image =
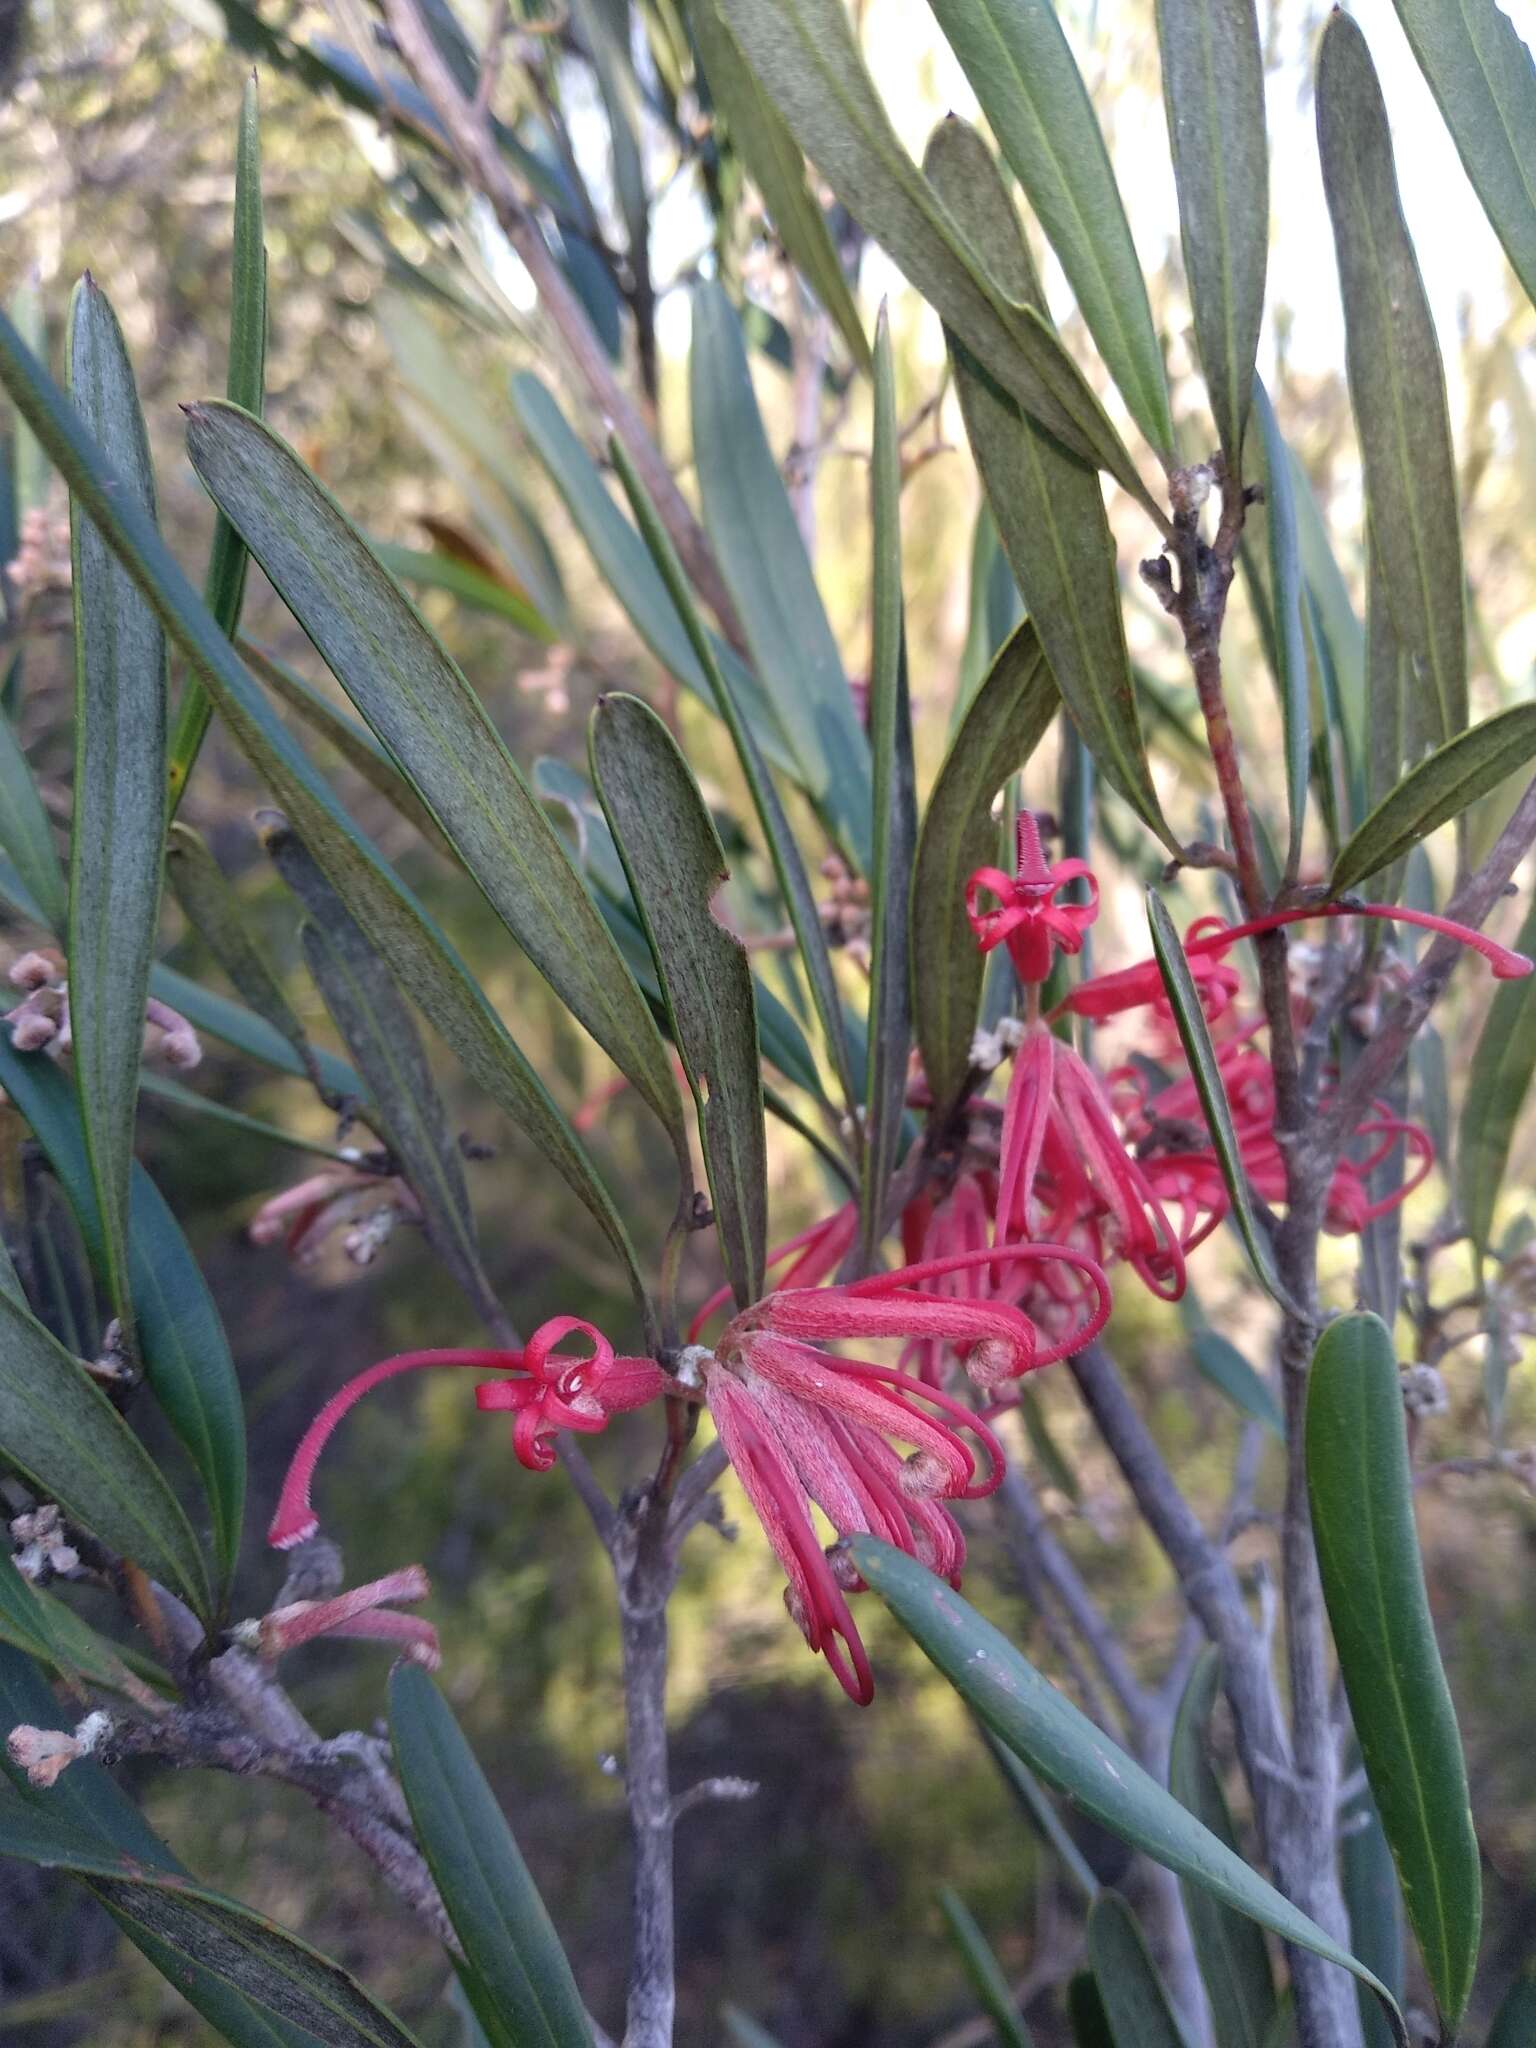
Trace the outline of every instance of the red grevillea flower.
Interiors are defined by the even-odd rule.
[[[347,1382],[320,1411],[294,1452],[268,1532],[268,1544],[284,1550],[315,1535],[319,1524],[311,1505],[312,1476],[323,1448],[344,1416],[370,1389],[404,1372],[441,1368],[463,1368],[507,1375],[476,1387],[477,1406],[489,1412],[514,1412],[513,1448],[520,1462],[533,1471],[549,1470],[556,1457],[550,1438],[561,1429],[587,1433],[603,1430],[612,1414],[642,1406],[666,1392],[672,1383],[650,1359],[616,1356],[607,1339],[593,1325],[572,1316],[543,1323],[522,1349],[427,1350],[398,1355],[376,1363]],[[590,1356],[573,1356],[556,1348],[575,1333],[592,1345]]]
[[[982,952],[989,952],[1005,942],[1019,979],[1028,987],[1045,982],[1051,971],[1056,947],[1071,956],[1080,953],[1084,933],[1098,915],[1098,884],[1086,862],[1076,858],[1052,864],[1046,862],[1035,814],[1021,810],[1017,823],[1017,868],[1012,877],[993,867],[981,867],[969,877],[966,890],[966,912]],[[1054,900],[1062,888],[1077,878],[1086,881],[1091,893],[1088,902],[1059,904]],[[983,891],[997,898],[997,907],[988,911],[980,905]]]
[[[765,1264],[770,1274],[787,1260],[792,1261],[774,1284],[775,1289],[795,1286],[808,1287],[817,1285],[839,1266],[854,1242],[859,1220],[857,1203],[849,1202],[769,1252]],[[688,1342],[695,1343],[711,1318],[730,1301],[731,1290],[728,1285],[719,1288],[699,1307],[688,1327]]]

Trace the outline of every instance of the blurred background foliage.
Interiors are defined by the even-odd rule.
[[[788,2048],[985,2039],[935,1896],[942,1882],[961,1891],[1015,1979],[1063,1957],[1059,1866],[1045,1858],[953,1696],[874,1613],[863,1616],[882,1675],[878,1707],[855,1716],[784,1622],[774,1561],[756,1537],[695,1542],[673,1610],[675,1783],[722,1771],[760,1781],[753,1803],[700,1809],[679,1831],[680,2040],[718,2041],[725,2002],[757,2014]],[[636,643],[538,465],[520,448],[505,389],[513,368],[557,369],[493,229],[454,210],[439,223],[390,127],[264,61],[261,88],[270,308],[269,417],[377,540],[471,556],[505,583],[531,520],[548,541],[544,596],[554,643],[438,590],[422,603],[525,765],[547,754],[584,767],[584,719],[599,689],[619,684],[670,705],[672,688]],[[420,1557],[431,1569],[447,1689],[509,1813],[595,2013],[620,2010],[627,1948],[627,1830],[611,1761],[623,1718],[609,1580],[580,1509],[559,1477],[531,1480],[453,1386],[431,1385],[365,1407],[327,1462],[327,1526],[345,1534],[353,1579]],[[235,115],[248,58],[225,35],[236,16],[367,59],[365,8],[16,0],[0,10],[0,296],[33,293],[56,346],[71,281],[87,266],[108,283],[134,357],[158,466],[164,528],[185,563],[205,559],[213,515],[184,457],[177,404],[223,388]],[[243,1241],[257,1204],[305,1171],[302,1154],[150,1102],[145,1151],[191,1237],[230,1330],[249,1405],[255,1526],[300,1427],[343,1372],[396,1349],[471,1339],[466,1309],[408,1230],[361,1272],[334,1246],[309,1267]],[[1428,1488],[1422,1517],[1432,1587],[1468,1749],[1499,1976],[1536,1945],[1536,1762],[1526,1730],[1536,1679],[1536,1500],[1505,1479],[1471,1475]],[[1419,215],[1407,205],[1440,319],[1456,411],[1481,713],[1530,694],[1536,654],[1536,428],[1530,308],[1479,275],[1481,217]],[[187,1860],[352,1966],[436,2048],[449,2048],[440,1952],[294,1792],[161,1774],[140,1789]],[[937,767],[988,578],[994,617],[1012,598],[977,542],[978,487],[943,380],[939,324],[878,255],[865,252],[862,305],[890,290],[910,477],[902,508],[920,777]],[[204,2027],[74,1894],[8,1864],[0,1872],[0,2042],[138,2048],[206,2039]],[[565,1105],[596,1104],[591,1139],[616,1189],[667,1184],[661,1138],[531,970],[514,959],[490,913],[344,763],[336,771],[359,820],[407,869]],[[687,481],[686,282],[716,266],[786,330],[809,317],[758,212],[707,204],[737,172],[704,132],[649,120],[660,438]],[[489,1155],[469,1168],[488,1276],[520,1329],[566,1311],[626,1334],[629,1295],[569,1195],[444,1064],[451,1115]],[[1261,369],[1346,561],[1359,564],[1359,475],[1339,348],[1305,283],[1332,265],[1304,178],[1276,177],[1276,291]],[[1169,354],[1176,419],[1199,419],[1171,195],[1140,170],[1164,148],[1150,0],[1067,0],[1063,12],[1116,156]],[[1053,1522],[1133,1651],[1167,1648],[1179,1616],[1162,1564],[1080,1421],[1070,1383],[1047,1377],[1027,1468]],[[1127,1289],[1114,1335],[1156,1431],[1197,1502],[1220,1498],[1238,1435],[1234,1409],[1192,1372],[1177,1316]],[[813,503],[818,578],[852,674],[867,666],[867,392],[851,383],[824,413]],[[264,791],[215,726],[184,809],[238,884],[319,1043],[332,1041],[297,957],[296,918],[249,825]],[[867,0],[865,44],[895,120],[913,149],[945,106],[974,109],[917,0]],[[1177,735],[1188,706],[1171,629],[1132,572],[1146,528],[1117,511],[1133,656],[1165,684],[1154,744],[1170,776],[1199,772]],[[52,802],[68,805],[68,617],[28,642],[22,731]],[[323,1730],[378,1718],[384,1652],[319,1643],[290,1661],[295,1695]],[[321,1140],[332,1134],[312,1095],[207,1041],[197,1091]],[[1272,0],[1267,21],[1276,152],[1311,149],[1304,61],[1324,9]],[[1053,1652],[992,1523],[974,1516],[974,1584],[999,1622],[1053,1673]],[[1231,695],[1251,759],[1278,761],[1277,723],[1250,610],[1239,600],[1229,629]],[[1094,937],[1102,960],[1142,952],[1135,829],[1106,796],[1103,833],[1132,856]],[[574,58],[560,69],[572,131],[601,211],[616,219],[593,77]],[[1478,1346],[1449,1360],[1450,1412],[1425,1424],[1439,1460],[1483,1444]],[[765,330],[754,382],[778,454],[804,434],[808,405]],[[774,1142],[774,1238],[803,1225],[827,1196],[803,1146]],[[1207,1312],[1241,1343],[1259,1329],[1230,1258],[1215,1247],[1198,1269]],[[253,570],[246,632],[319,682],[306,642]],[[706,791],[734,798],[734,775],[714,726],[685,699],[675,710]],[[1489,992],[1469,976],[1443,1025],[1452,1073]],[[238,1612],[267,1604],[280,1573],[252,1540]],[[615,1427],[594,1457],[614,1488],[636,1469],[632,1436]],[[1388,94],[1411,162],[1416,78],[1398,64]],[[1518,1446],[1536,1429],[1536,1398],[1515,1374],[1505,1440]],[[1509,1217],[1526,1208],[1536,1162],[1528,1130],[1510,1176]],[[1409,1207],[1408,1236],[1431,1226],[1446,1196],[1438,1177]],[[168,957],[219,986],[218,968],[185,932]],[[1389,9],[1363,9],[1385,68],[1397,46]],[[1089,1859],[1113,1876],[1125,1852],[1085,1834]],[[1053,808],[1052,762],[1041,757],[1032,800]],[[565,403],[591,446],[602,425]],[[1270,825],[1284,827],[1277,766]]]

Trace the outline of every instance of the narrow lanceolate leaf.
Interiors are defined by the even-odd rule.
[[[1431,717],[1427,734],[1424,730],[1425,693],[1417,689],[1411,663],[1399,639],[1385,594],[1385,580],[1375,547],[1367,533],[1367,592],[1366,687],[1369,726],[1364,764],[1367,817],[1397,790],[1406,769],[1428,745],[1433,746],[1436,721]],[[1373,901],[1394,902],[1399,897],[1406,870],[1406,855],[1368,877]]]
[[[219,1040],[284,1074],[307,1078],[307,1067],[286,1037],[274,1029],[267,1020],[238,1003],[181,975],[159,962],[152,971],[150,991],[185,1016],[201,1034]],[[364,1093],[360,1078],[344,1060],[322,1047],[312,1053],[328,1094],[361,1099]],[[148,1071],[141,1075],[141,1086],[152,1086]]]
[[[1290,460],[1266,391],[1257,377],[1253,381],[1252,408],[1259,427],[1261,464],[1257,465],[1263,488],[1275,659],[1283,723],[1289,826],[1287,873],[1294,876],[1299,869],[1306,812],[1311,746],[1310,686],[1303,627],[1303,581],[1295,499]]]
[[[227,397],[255,415],[264,404],[267,327],[266,274],[257,80],[253,72],[244,89],[238,130],[231,282],[231,326],[226,389]],[[243,540],[222,513],[217,518],[204,588],[205,602],[225,634],[235,637],[244,600],[248,558]],[[194,676],[187,681],[170,742],[167,775],[172,815],[182,798],[211,716],[211,703]]]
[[[900,507],[901,469],[889,327],[882,307],[875,345],[875,413],[872,470],[872,520],[874,540],[872,657],[870,683],[870,734],[874,760],[874,858],[871,895],[871,952],[864,1178],[861,1212],[864,1264],[871,1267],[880,1238],[888,1185],[895,1168],[906,1092],[911,1024],[908,902],[917,832],[913,742],[902,605]]]
[[[1463,813],[1475,801],[1536,755],[1536,703],[1511,706],[1466,730],[1419,763],[1364,820],[1339,853],[1329,883],[1333,892],[1348,890],[1405,855],[1432,830]]]
[[[342,1039],[366,1083],[382,1136],[421,1206],[425,1233],[480,1319],[494,1331],[501,1320],[498,1303],[482,1269],[459,1146],[451,1128],[413,1016],[387,968],[309,854],[281,817],[266,813],[257,815],[266,851],[309,915],[300,937],[306,964]]]
[[[1027,621],[1003,644],[952,742],[924,813],[913,869],[910,902],[913,1016],[926,1077],[936,1105],[952,1104],[965,1081],[981,1000],[986,965],[964,911],[965,886],[972,871],[995,858],[998,830],[990,807],[1005,782],[1028,761],[1060,708],[1060,697],[1033,624]]]
[[[694,1095],[723,1262],[739,1307],[745,1308],[762,1296],[767,1222],[767,1166],[757,1016],[750,965],[743,945],[714,915],[714,900],[728,873],[718,834],[691,771],[661,719],[639,700],[621,693],[603,697],[592,717],[589,740],[593,774],[653,955],[674,1038]]]
[[[251,1010],[285,1038],[318,1088],[322,1086],[318,1065],[303,1026],[251,930],[243,903],[198,832],[178,822],[168,832],[166,854],[168,879],[185,916]]]
[[[1185,2039],[1172,2010],[1166,1990],[1133,1911],[1117,1893],[1103,1889],[1090,1909],[1087,1927],[1088,1956],[1115,2048],[1186,2048]]]
[[[664,1046],[643,999],[546,815],[479,700],[416,610],[329,493],[276,434],[234,406],[208,404],[188,412],[188,449],[195,469],[383,745],[394,758],[503,922],[552,986],[654,1109],[681,1155],[687,1150],[681,1110]]]
[[[61,938],[67,927],[68,894],[51,826],[34,777],[11,720],[0,711],[0,843],[36,903],[48,930]]]
[[[841,1008],[820,917],[799,850],[760,751],[723,670],[718,663],[690,595],[682,567],[642,483],[616,437],[610,441],[610,451],[644,539],[732,739],[747,782],[794,931],[829,1054],[840,1081],[850,1117],[860,1098],[855,1088]]]
[[[767,441],[750,378],[739,322],[721,286],[706,281],[693,293],[689,367],[693,446],[705,526],[742,624],[754,665],[772,700],[778,721],[801,766],[801,781],[839,843],[863,874],[870,866],[870,752],[782,478]]]
[[[200,1614],[211,1610],[204,1562],[185,1516],[147,1452],[82,1367],[25,1308],[0,1293],[0,1454],[82,1527],[183,1594]]]
[[[1395,0],[1397,12],[1484,208],[1528,297],[1536,303],[1536,72],[1530,50],[1497,0],[1459,0],[1452,6],[1441,0]]]
[[[1148,918],[1154,950],[1208,1130],[1231,1202],[1233,1216],[1256,1277],[1282,1308],[1291,1307],[1248,1181],[1202,1004],[1173,921],[1157,892],[1148,890]]]
[[[1262,1424],[1278,1438],[1285,1435],[1283,1415],[1274,1393],[1234,1344],[1219,1332],[1207,1328],[1196,1331],[1191,1337],[1191,1349],[1195,1364],[1202,1376],[1215,1386],[1242,1412]]]
[[[1461,1741],[1435,1638],[1415,1526],[1401,1384],[1391,1335],[1377,1317],[1356,1313],[1332,1323],[1318,1343],[1309,1378],[1306,1415],[1307,1476],[1320,1577],[1361,1753],[1432,1989],[1452,2032],[1463,2014],[1475,1970],[1481,1908],[1479,1851],[1471,1818]]]
[[[1461,1217],[1481,1254],[1487,1250],[1516,1125],[1536,1071],[1536,978],[1535,974],[1501,984],[1496,991],[1472,1057],[1456,1142],[1457,1191]],[[1536,904],[1529,907],[1516,945],[1529,956],[1536,948]]]
[[[1097,474],[1021,411],[952,330],[951,358],[968,436],[1007,556],[1068,711],[1102,772],[1155,832],[1173,846],[1150,775],[1132,684],[1114,547]],[[986,253],[990,272],[1013,299],[1040,309],[1045,302],[1016,215],[992,156],[976,132],[951,117],[935,131],[924,162],[928,177],[955,217]]]
[[[167,653],[161,625],[78,497],[71,498],[75,662],[75,757],[68,952],[74,1071],[103,1224],[107,1290],[127,1332],[133,1327],[126,1254],[128,1192],[146,995],[159,908],[165,779]],[[88,275],[75,290],[70,317],[70,383],[74,398],[121,490],[151,524],[155,517],[153,474],[132,372],[114,313]]]
[[[5,318],[0,315],[0,379],[201,680],[234,737],[249,757],[360,925],[472,1076],[525,1132],[588,1208],[623,1262],[638,1299],[645,1300],[645,1287],[628,1233],[590,1159],[478,984],[419,903],[350,821],[330,790],[274,714],[141,509],[125,495],[75,409],[56,387]]]
[[[1276,1994],[1268,1952],[1261,1931],[1248,1916],[1237,1913],[1196,1885],[1184,1884],[1182,1895],[1200,1972],[1210,2003],[1217,2048],[1266,2048],[1267,2031],[1275,2016]],[[1169,1781],[1170,1791],[1210,1832],[1236,1852],[1238,1846],[1222,1786],[1207,1752],[1208,1724],[1219,1686],[1220,1654],[1207,1647],[1195,1665],[1178,1710],[1170,1748]]]
[[[1340,1807],[1340,1880],[1349,1920],[1351,1950],[1401,1999],[1405,1974],[1405,1937],[1401,1893],[1396,1870],[1368,1785],[1362,1784],[1357,1793]],[[1364,2048],[1390,2048],[1390,2034],[1372,1997],[1358,1986]],[[1346,1775],[1358,1768],[1357,1747],[1352,1742],[1345,1758]]]
[[[1154,448],[1168,456],[1174,445],[1164,367],[1143,276],[1103,137],[1077,65],[1050,0],[929,0],[937,18],[973,88],[1004,156],[1053,246],[1091,334],[1132,415]],[[985,242],[973,237],[983,258],[992,254]]]
[[[947,1885],[939,1891],[939,1902],[974,1989],[984,2009],[996,2029],[996,2039],[1006,2048],[1032,2048],[1032,2037],[1019,2012],[1010,1987],[1000,1965],[976,1921],[958,1894]]]
[[[1111,1832],[1290,1942],[1338,1964],[1371,1986],[1388,2012],[1399,2048],[1407,2048],[1408,2037],[1395,2001],[1355,1959],[1223,1843],[1045,1679],[1001,1633],[916,1560],[867,1535],[854,1537],[849,1547],[858,1570],[983,1724],[1043,1778]]]
[[[1527,1965],[1505,1996],[1493,2021],[1486,2039],[1486,2048],[1526,2048],[1536,2037],[1536,1965]]]
[[[808,188],[804,158],[788,127],[765,93],[721,17],[716,0],[689,0],[687,11],[714,106],[724,117],[728,136],[759,189],[774,229],[793,263],[839,331],[855,362],[867,370],[870,364],[869,344],[822,209]]]
[[[1442,741],[1452,739],[1467,723],[1466,620],[1456,475],[1443,368],[1420,271],[1401,209],[1385,105],[1365,41],[1352,19],[1336,11],[1324,30],[1317,75],[1318,136],[1344,302],[1349,383],[1364,467],[1367,514],[1383,570],[1386,602],[1420,688],[1430,694]]]
[[[1254,0],[1157,0],[1157,23],[1165,101],[1178,197],[1182,245],[1199,352],[1221,445],[1232,473],[1240,473],[1243,436],[1252,393],[1255,359],[1263,309],[1269,230],[1268,153],[1265,125],[1264,61]]]
[[[472,609],[503,618],[523,632],[547,645],[560,637],[517,586],[508,572],[493,575],[477,562],[437,549],[428,552],[375,540],[373,550],[393,576],[404,583],[441,590]]]
[[[390,1681],[390,1720],[395,1759],[420,1844],[466,1957],[493,2003],[495,2013],[519,2048],[591,2048],[592,2035],[578,1991],[555,1930],[506,1821],[456,1721],[431,1679],[419,1667],[400,1665]]]
[[[13,1786],[0,1787],[0,1853],[75,1875],[116,1916],[122,1916],[154,1943],[172,1964],[170,1978],[205,1972],[281,2023],[304,2029],[324,2048],[418,2048],[415,2038],[341,1967],[247,1907],[194,1883],[175,1869],[157,1866],[60,1816],[51,1807],[29,1802]],[[279,2031],[277,2040],[292,2041],[295,2036]]]
[[[136,1312],[138,1346],[147,1382],[196,1469],[209,1503],[222,1586],[227,1587],[239,1550],[246,1480],[244,1413],[237,1376],[218,1310],[183,1234],[153,1180],[140,1164],[133,1162],[127,1222],[127,1274]],[[73,1213],[95,1274],[104,1281],[107,1271],[107,1239],[78,1104],[65,1076],[43,1055],[18,1053],[6,1035],[0,1033],[0,1087],[26,1119]]]
[[[1046,322],[1016,303],[991,265],[991,251],[975,239],[917,169],[894,132],[860,54],[842,0],[719,0],[722,13],[755,72],[801,144],[847,208],[876,239],[1006,392],[1086,463],[1104,467],[1156,515],[1155,504],[1093,392]]]

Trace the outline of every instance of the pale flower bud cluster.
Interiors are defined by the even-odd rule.
[[[25,999],[10,1012],[12,1043],[19,1052],[44,1051],[57,1058],[71,1051],[73,1045],[67,966],[63,956],[52,947],[29,951],[15,960],[8,973],[12,985],[26,992]],[[196,1031],[184,1016],[152,995],[145,1002],[144,1056],[183,1072],[198,1066],[203,1053]]]
[[[67,591],[72,583],[69,522],[53,519],[43,510],[34,508],[23,515],[20,528],[18,551],[6,566],[6,572],[18,599],[23,605],[35,595],[50,591]]]
[[[79,1569],[79,1552],[67,1541],[61,1508],[53,1503],[44,1503],[32,1511],[18,1516],[9,1523],[9,1532],[15,1549],[12,1561],[20,1576],[32,1583],[45,1583],[54,1576],[69,1576]]]
[[[1400,1375],[1402,1397],[1407,1414],[1419,1418],[1437,1416],[1447,1412],[1449,1405],[1448,1394],[1443,1377],[1435,1367],[1420,1363],[1407,1366]]]

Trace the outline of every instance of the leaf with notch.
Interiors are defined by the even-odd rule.
[[[132,1344],[133,1308],[127,1270],[127,1213],[145,1004],[159,907],[165,802],[167,650],[160,623],[77,496],[71,497],[75,665],[75,750],[67,950],[74,1074],[102,1221],[104,1277],[127,1341]],[[151,524],[155,518],[154,485],[147,440],[127,353],[112,308],[88,275],[77,285],[70,311],[70,386],[116,477],[118,487]]]
[[[588,729],[592,771],[650,945],[672,1028],[696,1104],[722,1256],[738,1307],[746,1308],[762,1296],[767,1222],[767,1167],[757,1019],[752,978],[745,948],[714,916],[713,901],[728,872],[718,835],[687,763],[660,718],[638,699],[617,692],[601,698]]]
[[[1060,696],[1032,622],[1017,627],[995,658],[949,748],[924,813],[913,868],[910,902],[913,1013],[924,1070],[936,1105],[952,1104],[966,1079],[986,967],[965,913],[964,894],[969,874],[995,857],[998,830],[990,810],[997,792],[1030,758],[1060,709]]]
[[[967,434],[1007,556],[1068,711],[1100,769],[1143,819],[1171,848],[1175,845],[1151,780],[1129,664],[1115,552],[1098,476],[1019,410],[954,333],[949,333],[950,354]],[[976,132],[950,116],[932,135],[925,161],[928,178],[964,228],[987,250],[991,271],[1011,296],[1038,308],[1044,301],[1018,219],[990,152]]]
[[[1086,323],[1131,413],[1154,448],[1167,455],[1174,447],[1165,372],[1141,268],[1102,135],[1086,87],[1050,0],[929,0],[935,15],[970,82],[998,144],[1056,252]],[[993,254],[986,241],[973,236],[983,260]]]
[[[1358,1313],[1338,1318],[1319,1339],[1308,1380],[1305,1432],[1308,1491],[1323,1592],[1361,1753],[1432,1989],[1450,2031],[1461,2021],[1475,1972],[1481,1911],[1480,1858],[1470,1810],[1461,1740],[1435,1637],[1414,1518],[1401,1382],[1391,1334],[1376,1316]]]
[[[188,449],[194,468],[368,723],[421,797],[490,904],[549,983],[656,1112],[682,1161],[687,1143],[677,1092],[662,1041],[643,999],[546,815],[477,697],[405,595],[329,493],[275,434],[236,407],[210,403],[188,410]]]
[[[1456,473],[1443,367],[1421,274],[1402,214],[1385,105],[1364,37],[1350,17],[1335,11],[1324,30],[1317,69],[1317,132],[1343,296],[1349,381],[1364,470],[1367,516],[1382,568],[1385,599],[1420,688],[1428,692],[1443,744],[1467,726],[1466,615]]]

